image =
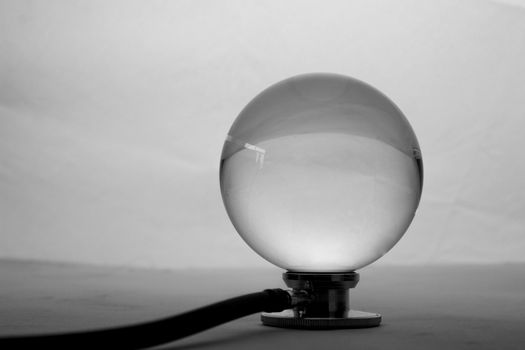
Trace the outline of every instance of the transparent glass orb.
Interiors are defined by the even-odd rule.
[[[221,158],[220,181],[222,197],[230,219],[238,232],[251,248],[270,262],[287,270],[301,272],[334,272],[353,271],[371,263],[389,251],[404,234],[412,220],[418,205],[422,189],[423,173],[421,154],[417,139],[409,123],[402,113],[385,95],[362,81],[336,74],[306,74],[290,78],[271,86],[255,97],[242,111],[233,124],[225,141]]]

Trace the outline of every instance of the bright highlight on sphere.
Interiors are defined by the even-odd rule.
[[[233,124],[225,141],[221,158],[220,181],[223,200],[230,218],[237,231],[250,247],[267,260],[284,269],[300,272],[340,272],[353,271],[371,263],[389,251],[403,235],[412,221],[421,196],[423,173],[421,154],[417,139],[409,123],[402,113],[386,96],[366,83],[343,75],[317,73],[295,76],[271,86],[255,97],[242,111]]]

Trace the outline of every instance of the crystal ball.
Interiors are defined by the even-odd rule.
[[[248,245],[266,260],[286,270],[301,272],[342,272],[353,271],[371,263],[389,251],[403,235],[412,221],[421,196],[423,177],[422,157],[417,139],[411,126],[401,111],[389,98],[373,87],[357,79],[337,74],[314,73],[295,76],[272,85],[254,98],[241,112],[234,122],[226,138],[221,155],[220,176],[221,194],[228,214],[235,228]]]

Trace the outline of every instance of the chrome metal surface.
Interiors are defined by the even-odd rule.
[[[282,275],[286,285],[292,289],[292,298],[302,301],[294,303],[294,308],[280,313],[263,313],[261,317],[263,324],[270,326],[288,328],[320,329],[339,328],[358,328],[379,326],[381,319],[380,314],[364,312],[350,309],[349,296],[349,289],[355,287],[359,280],[359,274],[355,272],[341,273],[309,273],[287,272]]]

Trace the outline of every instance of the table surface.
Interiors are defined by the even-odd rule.
[[[386,347],[400,349],[525,349],[525,265],[489,265],[485,266],[448,266],[394,267],[372,266],[361,271],[361,282],[351,293],[351,308],[381,313],[384,319],[379,328],[320,331],[312,331],[272,328],[261,325],[258,315],[252,315],[166,345],[162,349],[318,349],[327,346],[331,348],[382,349]],[[227,269],[207,270],[163,270],[104,267],[20,261],[0,260],[0,336],[7,335],[89,329],[140,322],[171,315],[229,297],[269,288],[284,287],[279,269],[257,270]]]

